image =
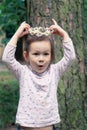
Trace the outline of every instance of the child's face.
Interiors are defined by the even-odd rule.
[[[49,41],[35,41],[37,42],[32,42],[30,45],[29,53],[28,56],[28,60],[30,64],[30,65],[34,71],[39,72],[37,73],[41,73],[45,71],[48,67],[51,62],[51,46]]]

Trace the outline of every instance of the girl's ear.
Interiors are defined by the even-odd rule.
[[[24,51],[23,54],[24,60],[27,62],[29,62],[29,57],[27,51]]]

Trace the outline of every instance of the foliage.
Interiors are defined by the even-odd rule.
[[[10,125],[14,123],[15,123],[15,118],[17,107],[19,94],[18,91],[19,93],[18,87],[18,83],[11,73],[9,72],[0,72],[0,76],[1,74],[0,79],[0,128],[2,128],[6,126],[6,125]]]
[[[26,14],[25,16],[26,11],[25,7],[24,2],[23,0],[10,0],[12,1],[7,0],[3,0],[1,4],[0,2],[0,27],[2,27],[3,31],[6,32],[6,37],[3,41],[3,43],[4,43],[6,44],[9,39],[13,35],[20,23],[26,20]]]

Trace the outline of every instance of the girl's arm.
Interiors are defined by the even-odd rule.
[[[5,48],[2,59],[7,65],[10,70],[13,71],[13,72],[17,78],[17,79],[21,76],[19,76],[21,72],[21,70],[23,66],[17,61],[16,61],[15,57],[15,53],[18,39],[23,36],[29,33],[29,31],[28,31],[30,26],[26,23],[24,22],[23,22],[13,36]]]
[[[49,27],[51,28],[49,28],[53,33],[54,34],[61,36],[63,40],[63,44],[64,54],[63,58],[57,63],[54,65],[57,70],[56,71],[57,74],[60,75],[60,78],[63,74],[72,63],[73,59],[74,61],[76,57],[74,47],[72,41],[69,36],[67,32],[60,27],[54,19],[53,18],[53,22],[54,24]]]
[[[67,39],[69,40],[63,41],[63,45],[64,53],[63,57],[60,61],[55,64],[56,70],[57,68],[56,73],[57,71],[59,76],[60,74],[60,78],[64,73],[71,65],[76,58],[74,47],[71,39]]]
[[[29,31],[30,25],[25,22],[23,22],[19,27],[13,36],[10,41],[10,44],[16,46],[17,44],[18,39],[24,36],[25,35],[29,34]]]

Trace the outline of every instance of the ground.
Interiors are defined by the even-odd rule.
[[[0,59],[0,71],[7,71],[8,70],[5,64],[6,63],[3,63]]]

